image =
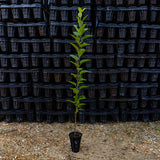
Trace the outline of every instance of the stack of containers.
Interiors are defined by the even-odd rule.
[[[158,108],[159,101],[158,92],[158,81],[160,77],[159,74],[160,74],[158,54],[160,51],[159,47],[160,43],[158,31],[160,30],[160,26],[157,21],[159,13],[158,1],[136,0],[128,0],[127,3],[123,0],[106,0],[102,1],[97,1],[97,10],[96,14],[97,22],[97,54],[105,53],[107,55],[114,55],[116,63],[113,67],[116,67],[116,72],[126,71],[124,75],[122,72],[123,80],[120,76],[118,80],[119,84],[119,88],[118,99],[114,99],[114,101],[118,102],[121,113],[121,117],[122,121],[126,121],[129,117],[132,120],[136,120],[140,119],[144,121],[153,120],[158,120],[159,111]]]
[[[10,121],[16,116],[18,122],[19,122],[26,118],[30,121],[32,121],[34,112],[33,102],[34,96],[32,88],[32,82],[34,82],[35,74],[37,74],[38,68],[35,69],[34,62],[31,63],[33,53],[34,54],[38,54],[42,52],[50,52],[50,41],[48,37],[47,30],[46,18],[43,9],[43,2],[40,0],[8,0],[0,5],[1,17],[1,36],[0,40],[1,48],[1,56],[0,54],[1,69],[0,73],[1,81],[0,87],[1,97],[0,96],[2,112],[1,110],[0,113],[6,115],[6,120]]]
[[[69,118],[72,122],[74,119],[74,106],[65,100],[72,98],[73,94],[70,89],[71,85],[67,82],[72,80],[71,72],[75,72],[74,66],[70,63],[70,59],[69,55],[75,52],[69,43],[74,41],[70,35],[74,29],[72,25],[77,24],[77,15],[79,6],[86,8],[85,14],[88,14],[86,21],[88,29],[87,34],[91,34],[95,36],[87,41],[92,45],[86,47],[86,53],[84,57],[93,60],[86,63],[83,67],[89,70],[89,74],[85,75],[87,79],[88,88],[84,89],[81,94],[85,94],[87,98],[84,110],[79,112],[79,122],[85,122],[88,118],[91,123],[98,121],[105,122],[110,119],[117,121],[121,115],[121,121],[132,120],[141,120],[146,121],[159,119],[160,91],[160,85],[158,82],[160,79],[160,37],[159,33],[160,29],[159,14],[160,9],[158,6],[160,2],[156,0],[149,1],[145,0],[57,0],[51,0],[47,3],[41,0],[0,0],[0,97],[0,114],[2,119],[5,114],[5,119],[9,122],[15,117],[20,123],[25,117],[32,121],[35,114],[37,122],[45,120],[50,124],[56,118],[59,122],[63,122]]]
[[[44,55],[42,54],[39,56],[42,62],[43,69],[42,72],[42,84],[39,84],[39,88],[43,94],[42,96],[46,98],[50,98],[54,100],[54,106],[46,110],[41,109],[36,111],[37,119],[38,121],[42,121],[42,117],[45,117],[47,122],[50,123],[54,120],[54,116],[56,119],[57,117],[59,122],[63,122],[69,117],[72,122],[74,117],[73,114],[74,112],[72,104],[67,103],[65,99],[71,99],[73,94],[69,87],[71,87],[68,82],[72,79],[71,72],[75,72],[74,67],[70,62],[70,58],[69,55],[74,51],[69,42],[74,42],[70,35],[73,30],[73,25],[76,24],[77,20],[76,16],[78,12],[78,6],[85,5],[87,9],[85,13],[90,16],[85,20],[89,23],[88,24],[89,29],[88,34],[91,34],[91,28],[92,24],[91,17],[91,4],[90,0],[84,0],[83,2],[78,0],[69,1],[67,0],[52,0],[48,2],[49,12],[49,35],[51,43],[51,52]],[[90,46],[89,52],[92,53]],[[36,95],[39,96],[41,95]]]

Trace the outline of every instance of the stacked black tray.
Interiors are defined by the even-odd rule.
[[[0,9],[1,13],[1,33],[0,37],[1,51],[0,60],[1,64],[0,75],[0,91],[1,109],[0,114],[9,122],[15,118],[19,122],[26,120],[33,121],[35,112],[34,111],[34,105],[28,105],[34,95],[33,94],[33,86],[32,82],[37,70],[32,64],[31,61],[32,53],[46,53],[50,52],[50,40],[48,36],[47,29],[47,19],[46,14],[44,11],[44,2],[40,0],[22,0],[24,1],[16,0],[10,0],[8,1],[1,1]]]
[[[52,122],[57,119],[60,123],[69,120],[74,121],[74,106],[70,103],[66,102],[66,99],[71,99],[73,94],[70,89],[71,85],[67,82],[72,79],[70,73],[75,71],[74,67],[70,62],[70,54],[75,52],[69,43],[74,41],[70,35],[74,30],[73,25],[77,23],[78,6],[87,8],[84,14],[88,14],[86,21],[88,29],[87,34],[92,34],[94,37],[88,40],[91,45],[86,47],[86,55],[83,57],[93,60],[82,66],[91,72],[86,77],[89,88],[82,90],[81,94],[85,94],[87,98],[84,110],[79,112],[79,121],[82,122],[88,121],[92,123],[98,121],[105,122],[108,120],[121,121],[133,120],[154,121],[159,119],[160,91],[159,89],[160,85],[160,58],[159,54],[160,50],[160,22],[159,18],[160,2],[156,0],[149,1],[145,0],[81,0],[52,0],[48,1],[36,0],[0,0],[0,84],[0,116],[5,118],[8,122],[16,117],[19,122],[25,119],[32,120]]]

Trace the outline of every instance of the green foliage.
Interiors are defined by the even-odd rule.
[[[88,24],[84,23],[84,21],[87,17],[88,15],[84,17],[83,14],[83,13],[85,10],[85,8],[83,9],[79,7],[78,10],[79,11],[78,14],[77,19],[78,25],[74,25],[75,31],[70,35],[74,38],[75,42],[76,43],[70,43],[74,48],[76,52],[75,54],[71,54],[70,56],[72,59],[72,61],[69,61],[75,66],[76,70],[76,73],[72,73],[70,74],[74,77],[75,81],[69,81],[73,86],[74,87],[70,89],[74,92],[73,100],[66,100],[74,104],[75,108],[75,130],[76,128],[76,122],[77,114],[79,110],[83,110],[83,108],[82,108],[85,104],[86,103],[82,103],[81,100],[85,100],[87,98],[83,95],[81,95],[79,94],[81,89],[84,89],[89,87],[83,84],[86,80],[87,79],[83,78],[83,75],[89,72],[88,70],[84,70],[81,66],[82,66],[82,64],[86,63],[91,60],[89,59],[82,59],[82,57],[86,51],[85,47],[91,44],[85,42],[87,39],[92,37],[92,35],[85,35],[85,32],[89,29],[85,27]]]

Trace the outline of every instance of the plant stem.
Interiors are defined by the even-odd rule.
[[[80,61],[80,56],[78,60],[77,74],[77,82],[76,87],[78,91],[79,88],[79,73],[80,75],[79,71]],[[78,102],[76,102],[76,106],[75,117],[74,130],[74,132],[76,132],[77,122],[77,116],[78,106]],[[79,93],[75,93],[77,94],[75,95],[79,97]]]

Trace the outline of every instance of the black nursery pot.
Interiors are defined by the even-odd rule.
[[[76,152],[75,153],[79,152],[80,146],[81,141],[82,133],[78,132],[71,132],[70,134],[69,132],[69,137],[70,139],[72,152]]]

